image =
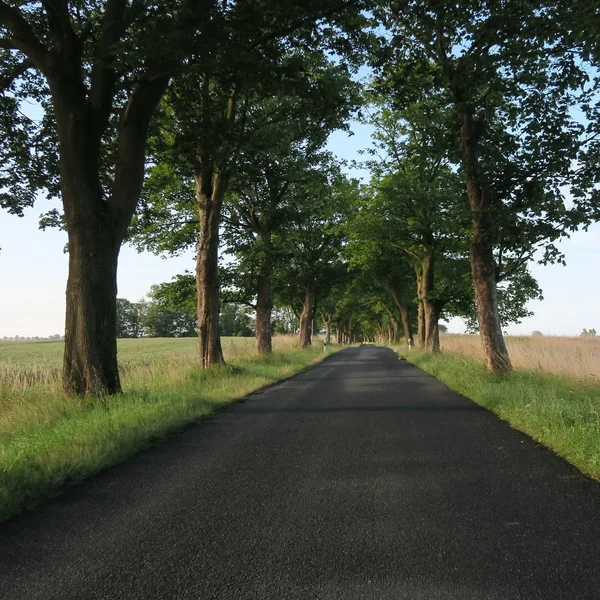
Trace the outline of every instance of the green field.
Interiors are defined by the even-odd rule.
[[[295,345],[295,338],[274,338],[274,355],[259,358],[254,351],[254,338],[223,338],[223,347],[227,366],[201,371],[198,366],[197,338],[119,340],[119,357],[124,394],[98,399],[64,398],[61,393],[60,377],[63,342],[0,341],[0,520],[57,493],[68,483],[78,481],[131,456],[141,449],[190,423],[207,416],[219,407],[243,397],[262,387],[294,374],[323,357],[320,344],[309,350],[300,350]]]

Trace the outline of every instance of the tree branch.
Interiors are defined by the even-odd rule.
[[[123,111],[120,119],[116,169],[114,181],[110,200],[111,210],[116,228],[117,240],[122,240],[135,209],[143,183],[145,159],[145,149],[149,126],[152,115],[168,84],[170,77],[165,75],[161,78],[142,81],[133,93]]]
[[[90,89],[88,100],[96,116],[94,135],[99,139],[103,134],[109,119],[116,81],[116,76],[112,67],[111,51],[114,45],[121,37],[125,29],[124,18],[127,5],[127,0],[108,0],[100,29],[100,35],[96,49],[91,76]]]
[[[23,74],[30,68],[34,65],[33,64],[30,59],[25,59],[20,63],[16,65],[13,69],[7,72],[0,75],[0,93],[1,93],[7,90],[13,82],[16,79]]]
[[[79,41],[73,29],[68,10],[68,4],[67,0],[42,0],[42,4],[47,15],[52,35],[55,39],[57,47],[60,49],[66,44],[71,48]]]
[[[9,6],[5,1],[0,1],[0,25],[9,30],[13,37],[11,42],[14,42],[14,47],[24,53],[40,71],[45,72],[47,67],[47,60],[48,50],[39,40],[30,25],[26,20],[19,9]]]

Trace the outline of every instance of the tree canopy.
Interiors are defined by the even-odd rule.
[[[543,297],[528,265],[565,261],[556,242],[599,218],[600,103],[598,70],[600,55],[595,9],[582,0],[462,0],[451,3],[434,0],[313,0],[292,4],[269,0],[170,0],[158,3],[131,0],[22,2],[4,0],[0,2],[0,208],[17,216],[43,196],[60,199],[62,209],[43,214],[42,226],[62,226],[68,233],[69,275],[67,286],[63,388],[67,395],[99,395],[121,391],[115,338],[148,333],[198,336],[200,368],[224,363],[219,335],[236,330],[255,334],[258,352],[270,353],[272,332],[295,330],[303,347],[321,327],[340,341],[404,339],[434,352],[440,350],[439,321],[458,315],[480,334],[489,368],[500,373],[512,367],[501,328],[529,315],[528,300]],[[197,252],[195,269],[153,289],[149,304],[137,306],[117,297],[116,280],[119,252],[124,241],[159,254],[176,254],[191,247]],[[351,131],[355,120],[368,121],[374,134],[363,165],[370,177],[361,183],[347,175],[347,166],[331,153],[327,143],[333,131]]]

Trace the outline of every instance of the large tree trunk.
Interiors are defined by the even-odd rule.
[[[121,240],[116,233],[118,221],[111,212],[111,205],[103,196],[100,181],[98,159],[101,140],[93,135],[92,130],[97,125],[85,105],[80,89],[74,89],[68,79],[55,78],[51,81],[60,147],[60,182],[68,235],[69,271],[66,292],[65,340],[62,385],[65,395],[101,395],[121,392],[117,360],[116,277],[118,256]]]
[[[426,342],[426,350],[430,352],[436,353],[440,351],[439,332],[439,313],[435,301],[427,301],[425,304],[425,316],[427,333]]]
[[[410,348],[414,343],[412,329],[409,316],[409,312],[407,307],[401,300],[399,295],[395,289],[390,285],[390,292],[394,301],[400,312],[404,332],[405,342]]]
[[[321,316],[326,327],[324,343],[329,345],[331,341],[331,331],[332,319],[333,319],[332,315],[321,311]]]
[[[420,266],[415,268],[416,275],[418,304],[417,325],[417,342],[420,348],[425,347],[426,335],[425,313],[423,295],[423,275]]]
[[[432,296],[434,292],[435,278],[435,264],[433,256],[428,256],[423,260],[421,270],[422,275],[421,282],[421,288],[423,311],[425,336],[425,347],[427,351],[436,353],[440,351],[439,342],[439,312],[437,309],[437,302]]]
[[[314,281],[310,281],[305,284],[305,294],[302,313],[300,319],[299,347],[304,348],[311,345],[311,338],[312,328],[313,312],[315,304],[315,285]]]
[[[117,361],[116,275],[120,246],[137,205],[143,181],[146,144],[150,119],[169,81],[169,75],[162,75],[140,84],[128,98],[127,109],[122,112],[117,127],[117,147],[112,188],[108,197],[104,194],[101,183],[100,153],[103,136],[108,126],[115,91],[109,79],[102,82],[103,65],[95,65],[95,96],[92,104],[87,97],[79,62],[73,59],[72,39],[63,39],[57,50],[63,60],[54,60],[53,68],[45,72],[52,97],[60,150],[60,181],[69,247],[69,271],[66,293],[65,343],[62,386],[66,395],[101,395],[121,392]]]
[[[69,272],[66,293],[66,313],[63,373],[63,392],[68,395],[94,395],[113,394],[121,391],[117,359],[117,336],[116,313],[118,245],[115,249],[112,232],[105,219],[88,218],[84,224],[73,226],[69,232]]]
[[[268,354],[272,352],[271,317],[272,307],[271,286],[269,274],[263,271],[258,277],[258,283],[256,313],[256,347],[259,354]]]
[[[399,322],[396,316],[393,311],[386,307],[386,310],[390,319],[390,324],[388,340],[391,343],[397,343],[399,339]]]
[[[461,129],[461,148],[466,178],[466,185],[472,217],[472,238],[470,248],[471,267],[478,317],[479,329],[488,368],[493,371],[499,373],[511,371],[512,366],[502,333],[498,310],[496,280],[496,266],[493,254],[493,232],[491,218],[489,212],[489,198],[479,170],[477,147],[477,135],[473,116],[465,113]]]
[[[495,263],[492,251],[485,242],[480,242],[480,235],[474,232],[470,250],[472,274],[477,308],[480,336],[483,344],[488,368],[493,371],[498,373],[511,371],[512,367],[508,351],[503,336],[498,313],[495,271]]]
[[[393,315],[391,319],[392,325],[392,342],[396,344],[399,340],[399,323],[398,319],[394,316]]]
[[[196,193],[200,223],[200,230],[196,268],[196,278],[198,301],[198,330],[200,357],[200,362],[203,369],[225,364],[221,346],[219,327],[219,288],[218,265],[219,231],[222,204],[226,183],[220,175],[209,172],[203,172],[196,175]]]
[[[409,316],[408,309],[405,304],[399,304],[399,311],[400,309],[405,341],[405,343],[410,347],[414,345],[414,341],[413,336],[412,329]]]
[[[117,358],[117,318],[116,307],[117,285],[116,281],[118,256],[122,239],[117,232],[119,221],[111,211],[111,205],[103,196],[99,175],[98,158],[100,143],[90,132],[95,123],[83,106],[83,99],[73,98],[73,103],[66,102],[61,94],[67,95],[73,91],[69,87],[57,83],[54,100],[60,144],[60,164],[61,190],[68,235],[69,271],[66,292],[66,309],[62,388],[65,395],[88,395],[99,396],[121,392]]]

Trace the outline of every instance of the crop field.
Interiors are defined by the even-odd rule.
[[[149,444],[210,414],[219,407],[248,395],[259,388],[294,374],[323,357],[320,345],[304,351],[296,347],[296,336],[273,338],[274,353],[269,356],[257,356],[253,338],[223,338],[222,342],[227,366],[203,371],[199,368],[198,338],[166,339],[128,339],[119,341],[119,358],[124,393],[100,398],[64,398],[61,392],[60,376],[63,342],[8,341],[0,343],[0,520],[59,491],[66,483],[78,481],[132,455]]]
[[[580,381],[595,382],[600,383],[600,337],[555,337],[551,336],[535,337],[526,337],[506,336],[506,341],[514,368],[518,370],[566,376]],[[441,346],[443,351],[462,356],[469,359],[484,360],[483,349],[479,337],[475,335],[466,335],[446,334],[441,336]]]
[[[38,386],[46,388],[59,385],[64,342],[60,341],[0,341],[0,390],[12,389],[16,393]],[[193,367],[198,361],[198,338],[139,338],[139,339],[118,339],[118,353],[121,375],[125,386],[134,385],[137,379],[153,375],[158,368],[162,374],[166,372],[181,371],[185,366]],[[254,338],[226,337],[221,340],[226,361],[254,356]],[[278,336],[273,340],[275,351],[293,348],[296,343],[295,336]]]

